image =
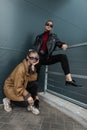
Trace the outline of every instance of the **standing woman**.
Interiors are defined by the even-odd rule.
[[[34,48],[39,54],[40,60],[39,59],[39,64],[37,66],[38,71],[37,72],[39,73],[41,66],[42,65],[49,65],[54,64],[60,62],[64,73],[65,75],[65,84],[67,85],[71,85],[76,87],[80,87],[82,85],[77,84],[76,81],[73,80],[71,76],[69,64],[67,56],[64,54],[59,54],[53,55],[51,54],[55,51],[56,47],[58,47],[64,50],[66,50],[68,47],[66,43],[59,40],[59,39],[56,34],[51,32],[53,28],[54,24],[53,26],[53,22],[52,20],[48,20],[45,24],[44,28],[44,32],[41,34],[37,35],[34,45],[33,49]]]

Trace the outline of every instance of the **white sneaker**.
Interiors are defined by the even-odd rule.
[[[10,105],[10,100],[8,98],[4,98],[3,101],[4,109],[7,113],[8,112],[12,111],[12,109]]]
[[[40,113],[39,109],[35,108],[33,105],[29,105],[27,108],[28,111],[32,111],[33,114],[38,115]]]

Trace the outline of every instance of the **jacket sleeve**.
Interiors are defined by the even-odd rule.
[[[21,96],[26,97],[28,94],[29,96],[29,93],[24,86],[25,81],[24,80],[24,72],[22,67],[19,67],[16,73],[14,83],[14,89],[15,93],[17,96]]]
[[[35,49],[38,53],[42,42],[41,38],[42,39],[41,37],[40,39],[41,35],[37,35],[33,45],[33,49]]]
[[[39,36],[37,36],[35,40],[33,45],[33,49],[35,49],[35,51],[38,44],[38,42]]]
[[[61,48],[63,44],[67,44],[64,42],[60,41],[60,39],[58,38],[56,34],[55,33],[56,45],[57,46],[60,48]]]

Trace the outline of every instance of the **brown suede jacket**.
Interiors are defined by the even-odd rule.
[[[26,89],[27,85],[27,83],[33,81],[37,80],[37,75],[36,71],[34,74],[29,74],[28,71],[27,62],[24,58],[23,62],[20,63],[13,71],[10,75],[5,81],[4,88],[4,92],[6,96],[7,97],[11,100],[16,101],[24,101],[27,96],[28,98],[29,93]]]

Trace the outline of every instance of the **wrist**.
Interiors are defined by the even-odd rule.
[[[32,65],[32,71],[36,70],[35,69],[34,65]]]
[[[28,94],[24,97],[24,99],[26,102],[30,96],[31,98],[31,94],[30,93]]]
[[[27,100],[27,101],[31,100],[32,97],[30,95]]]

